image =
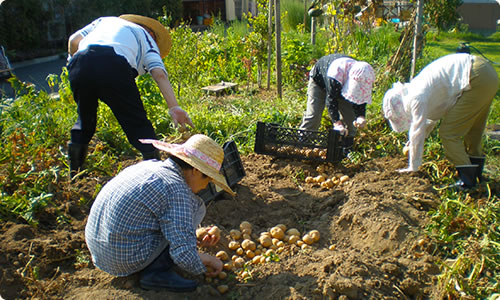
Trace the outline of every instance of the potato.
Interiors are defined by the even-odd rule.
[[[240,231],[236,229],[232,229],[229,234],[230,234],[231,238],[235,240],[239,240],[240,239],[242,235],[241,231]]]
[[[287,230],[286,233],[287,234],[291,236],[292,235],[300,236],[300,231],[298,229],[294,228],[291,228]]]
[[[272,244],[272,240],[271,237],[270,237],[266,235],[267,236],[262,236],[259,238],[259,242],[262,246],[267,248],[268,247]]]
[[[298,240],[299,242],[300,237],[297,235],[291,235],[288,241],[289,244],[293,244],[297,243]]]
[[[265,263],[267,259],[265,256],[261,256],[260,261],[260,263]]]
[[[252,229],[250,228],[245,228],[241,230],[241,232],[243,236],[246,235],[251,235],[252,231]]]
[[[278,227],[281,228],[283,232],[285,232],[287,228],[286,225],[282,224],[278,224],[274,227]]]
[[[336,245],[333,244],[329,246],[328,249],[331,250],[335,250],[336,246]]]
[[[245,250],[250,250],[254,251],[256,248],[256,243],[248,239],[245,239],[241,244],[242,248]]]
[[[308,234],[306,234],[302,237],[302,241],[308,245],[310,245],[314,243],[314,241],[312,237]]]
[[[405,145],[403,148],[403,155],[408,156],[408,154],[410,150],[409,146]]]
[[[220,292],[219,293],[223,294],[226,293],[229,289],[228,285],[220,285],[216,287],[218,288],[216,289]]]
[[[248,240],[246,239],[251,240],[251,235],[247,234],[243,234],[242,236],[243,240]]]
[[[271,233],[267,231],[263,232],[262,233],[261,231],[260,236],[265,236],[272,237]]]
[[[229,257],[227,253],[228,252],[222,251],[220,251],[216,253],[216,257],[223,261],[227,260]]]
[[[240,230],[242,230],[246,228],[246,229],[250,229],[250,230],[252,229],[252,225],[247,221],[244,221],[240,223]]]
[[[325,181],[326,180],[325,176],[321,175],[319,175],[314,178],[314,179],[316,183],[321,183]]]
[[[227,262],[229,263],[225,263],[223,266],[223,269],[229,271],[231,271],[233,267],[233,262]]]
[[[245,261],[243,258],[240,257],[236,259],[233,264],[236,268],[240,268],[244,265]]]
[[[233,255],[231,259],[232,259],[233,262],[238,258],[240,257],[237,255]]]
[[[303,244],[301,247],[302,250],[305,250],[310,248],[310,245],[306,244]]]
[[[319,173],[321,173],[325,172],[325,166],[323,165],[319,165],[316,167],[316,171]]]
[[[276,244],[277,247],[280,248],[284,247],[285,245],[286,244],[282,241],[278,241]]]
[[[239,248],[240,247],[240,243],[236,241],[230,241],[228,245],[228,248],[231,250],[235,250]]]
[[[247,250],[246,253],[246,257],[250,259],[253,259],[251,258],[255,257],[255,253],[251,250]]]
[[[314,242],[315,242],[319,241],[320,237],[320,234],[318,230],[313,230],[309,232],[309,234],[312,238]]]
[[[261,258],[264,256],[258,255],[257,255],[253,257],[252,262],[254,264],[260,263],[261,262]]]
[[[308,183],[315,183],[315,181],[313,177],[311,176],[309,176],[305,178],[305,182]]]
[[[255,255],[260,255],[262,253],[261,249],[257,248],[259,249],[257,249],[254,251]]]
[[[224,280],[226,277],[227,279],[227,273],[223,271],[222,271],[217,275],[219,279]]]
[[[277,244],[280,240],[276,238],[273,238],[272,241],[272,245],[276,245],[277,247]]]
[[[284,236],[284,231],[279,227],[272,227],[270,231],[273,238],[278,238],[276,239],[282,240]]]
[[[345,176],[341,176],[339,180],[340,180],[340,183],[343,183],[347,181],[348,179],[349,181],[349,176],[347,175],[343,175]]]
[[[202,240],[204,236],[205,236],[209,233],[208,232],[206,228],[200,228],[196,229],[196,236],[198,240]]]
[[[271,249],[270,249],[266,251],[265,256],[270,256],[274,254],[274,251]]]
[[[221,230],[216,226],[211,227],[208,231],[208,235],[209,234],[216,237],[216,238],[220,238]]]
[[[299,240],[296,242],[297,246],[301,247],[304,243],[302,240]]]
[[[236,254],[241,255],[243,255],[244,251],[244,249],[240,247],[241,248],[236,249]]]

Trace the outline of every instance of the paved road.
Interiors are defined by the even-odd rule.
[[[51,56],[53,57],[42,58],[26,62],[16,63],[12,63],[13,70],[12,73],[22,81],[33,83],[38,90],[43,90],[48,92],[52,92],[47,83],[46,79],[49,74],[55,74],[60,75],[64,66],[66,65],[66,58],[62,58],[61,56]],[[0,90],[1,98],[6,97],[13,97],[14,93],[10,85],[6,80],[2,79],[0,82]]]

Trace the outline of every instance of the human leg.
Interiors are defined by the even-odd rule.
[[[161,290],[163,289],[175,292],[188,292],[193,291],[197,288],[197,283],[196,281],[183,278],[174,271],[174,263],[169,253],[169,247],[167,247],[151,264],[141,271],[140,278],[140,284],[141,288],[149,290]]]
[[[472,66],[470,83],[471,89],[463,93],[453,108],[446,114],[441,123],[440,131],[440,135],[446,155],[451,162],[455,164],[460,175],[461,181],[466,188],[474,186],[478,177],[480,165],[471,161],[470,156],[482,156],[481,145],[481,137],[483,133],[491,103],[498,87],[498,77],[493,68],[483,58],[475,58]]]
[[[321,124],[322,114],[325,107],[325,96],[326,98],[325,90],[318,85],[311,77],[309,80],[307,92],[307,105],[306,110],[303,116],[302,122],[299,128],[307,130],[318,130]]]

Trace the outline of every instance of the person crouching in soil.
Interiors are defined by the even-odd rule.
[[[345,55],[339,54],[331,54],[322,57],[316,62],[310,73],[307,91],[307,107],[303,117],[302,122],[299,128],[307,130],[318,130],[320,126],[323,112],[326,105],[335,130],[339,131],[343,134],[347,134],[344,140],[344,154],[348,154],[352,148],[354,142],[354,138],[357,132],[357,128],[363,128],[366,124],[365,113],[366,115],[366,105],[371,103],[372,86],[375,80],[375,74],[373,69],[367,62],[359,61]]]
[[[473,187],[481,180],[485,159],[481,145],[481,141],[492,101],[498,88],[498,76],[494,68],[483,58],[464,53],[448,54],[428,64],[410,83],[395,83],[391,89],[386,92],[383,101],[383,107],[384,115],[389,121],[393,130],[397,132],[409,131],[409,139],[407,146],[409,153],[409,166],[399,172],[410,172],[417,171],[422,164],[422,159],[424,142],[438,121],[441,120],[439,132],[446,157],[456,166],[460,179],[453,187],[460,189],[469,189]]]
[[[196,229],[204,217],[206,208],[202,199],[195,194],[207,187],[208,183],[212,182],[234,196],[224,177],[219,172],[224,156],[223,150],[212,138],[196,133],[183,144],[170,144],[155,140],[140,140],[170,154],[167,160],[147,160],[126,168],[104,186],[97,196],[91,208],[85,230],[85,237],[93,262],[99,269],[116,276],[126,276],[140,272],[140,286],[145,289],[163,289],[175,292],[186,292],[196,290],[197,284],[196,280],[185,279],[174,271],[174,265],[194,275],[207,272],[207,268],[213,270],[206,274],[213,277],[222,271],[223,263],[217,258],[198,251],[197,246],[214,246],[218,241],[218,236],[206,235],[201,242],[197,242]]]

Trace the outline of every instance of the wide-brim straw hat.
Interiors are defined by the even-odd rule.
[[[141,139],[141,143],[147,143],[151,144],[158,149],[166,152],[179,158],[209,177],[210,177],[214,184],[215,184],[230,194],[234,196],[235,194],[229,186],[224,176],[219,173],[224,159],[224,152],[221,146],[208,136],[201,134],[195,134],[182,144],[173,144],[151,139]]]
[[[163,59],[167,56],[171,48],[172,44],[171,38],[168,29],[164,26],[158,21],[154,19],[147,17],[139,15],[131,14],[125,14],[118,16],[121,18],[139,25],[148,27],[150,29],[154,32],[156,38],[156,42],[158,47],[160,51],[160,55]]]

